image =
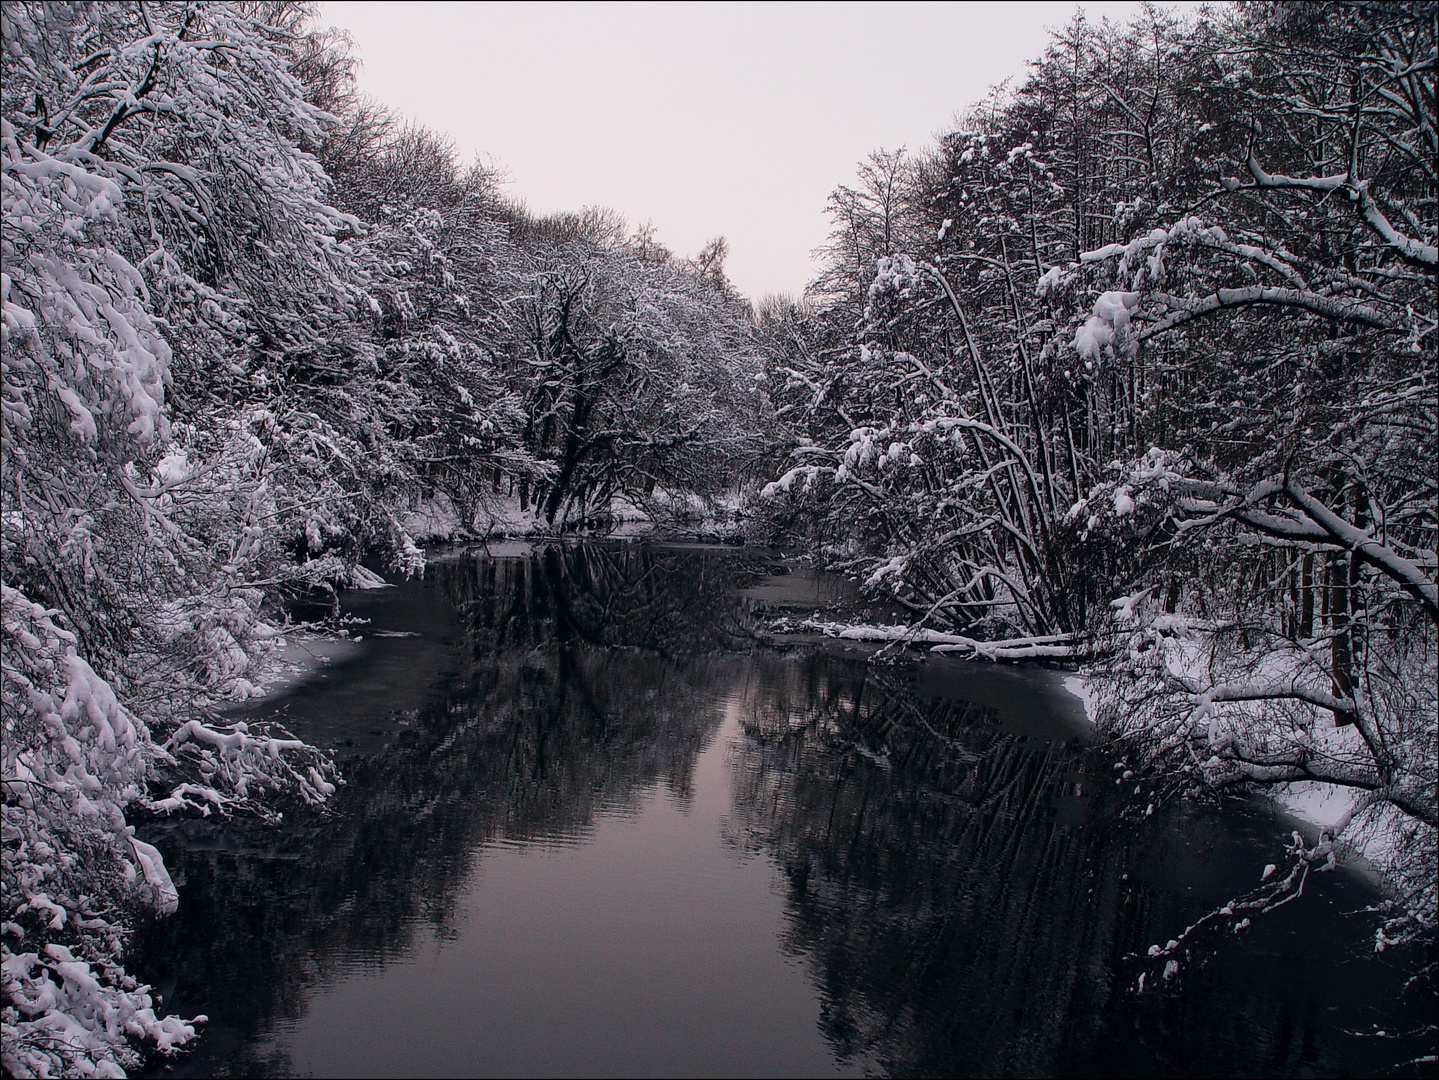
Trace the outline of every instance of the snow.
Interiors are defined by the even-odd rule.
[[[1062,681],[1062,688],[1082,704],[1087,721],[1093,727],[1096,717],[1096,700],[1087,678],[1080,675],[1066,675]]]
[[[173,914],[178,908],[179,896],[158,850],[151,845],[135,838],[131,829],[130,842],[146,882],[153,888],[155,897],[154,905],[157,912],[162,915]]]
[[[180,484],[190,476],[192,468],[185,449],[176,447],[167,452],[155,466],[154,471],[157,480],[163,487],[170,487]]]
[[[1332,832],[1349,818],[1363,793],[1355,789],[1318,781],[1298,781],[1277,786],[1268,794],[1284,812],[1308,826],[1317,834]],[[1345,831],[1339,854],[1342,863],[1372,879],[1382,886],[1388,884],[1381,869],[1389,864],[1404,842],[1400,820],[1393,813],[1381,813],[1364,827]]]
[[[905,183],[885,197],[884,243],[857,235],[844,321],[813,357],[798,336],[778,368],[736,299],[711,302],[714,283],[627,240],[596,242],[574,290],[547,267],[578,262],[554,245],[507,262],[466,229],[499,224],[415,204],[396,186],[374,224],[326,206],[330,183],[313,153],[337,119],[312,108],[268,7],[7,5],[3,29],[10,97],[30,104],[0,119],[4,455],[6,464],[4,639],[6,827],[7,895],[5,990],[26,1008],[22,1037],[6,1012],[6,1072],[61,1072],[42,1047],[59,1033],[101,1075],[130,1064],[129,1037],[167,1049],[193,1037],[193,1026],[154,1016],[144,989],[125,981],[116,950],[83,937],[81,897],[167,912],[178,898],[158,850],[135,839],[125,814],[266,812],[255,794],[276,785],[315,803],[335,790],[323,756],[275,731],[195,717],[285,686],[363,648],[362,641],[263,624],[266,591],[323,584],[382,589],[382,577],[346,562],[373,537],[402,572],[423,573],[426,538],[550,534],[551,525],[489,478],[557,483],[560,440],[524,440],[516,431],[568,391],[579,369],[533,333],[575,303],[582,350],[619,340],[645,376],[604,399],[619,440],[641,439],[625,469],[662,446],[743,447],[745,412],[782,378],[800,461],[763,490],[780,517],[800,495],[859,540],[843,555],[872,588],[911,589],[942,628],[815,624],[824,634],[998,660],[1076,659],[1092,640],[1054,634],[986,641],[951,632],[968,603],[1034,627],[1072,626],[1072,615],[1043,596],[1045,561],[1071,541],[1115,555],[1163,515],[1219,565],[1171,615],[1155,612],[1156,572],[1120,558],[1085,606],[1122,674],[1145,684],[1119,709],[1098,674],[1070,681],[1094,719],[1146,727],[1162,769],[1193,768],[1196,780],[1268,786],[1295,774],[1345,779],[1280,785],[1278,804],[1389,865],[1403,842],[1393,815],[1417,783],[1432,807],[1433,636],[1418,662],[1396,644],[1413,626],[1388,621],[1393,599],[1439,621],[1428,501],[1385,475],[1432,457],[1432,435],[1371,424],[1376,375],[1334,406],[1350,426],[1281,438],[1286,412],[1226,386],[1240,339],[1285,353],[1289,335],[1230,334],[1225,308],[1291,319],[1307,371],[1322,372],[1326,349],[1381,355],[1313,328],[1370,329],[1422,356],[1434,323],[1432,291],[1413,285],[1438,262],[1429,202],[1398,199],[1384,173],[1266,173],[1255,154],[1287,137],[1280,122],[1255,141],[1244,183],[1224,177],[1173,211],[1146,184],[1095,196],[1109,245],[1073,250],[1074,198],[1045,162],[1054,133],[957,134],[953,192],[917,208]],[[1227,552],[1358,558],[1371,591],[1363,650],[1381,656],[1351,693],[1336,689],[1329,643],[1296,641],[1289,610],[1254,599],[1256,575],[1221,583]],[[652,535],[663,520],[735,521],[734,507],[661,490],[605,506],[620,536]],[[1111,362],[1202,317],[1155,348],[1200,346],[1195,400],[1165,402],[1162,371]],[[1208,398],[1251,427],[1230,444],[1293,451],[1282,466],[1251,459],[1223,475],[1212,454],[1221,419],[1194,420]],[[1121,466],[1172,404],[1198,463],[1192,470],[1159,451]],[[1053,404],[1072,392],[1079,437],[1028,424],[1049,406],[1015,402],[1017,386]],[[1393,732],[1399,782],[1334,714]],[[345,358],[338,379],[293,380],[281,369],[331,351]],[[1432,380],[1394,392],[1393,417],[1432,416]],[[727,370],[748,397],[720,408],[706,379]],[[1243,187],[1271,199],[1262,224],[1222,194]],[[1348,493],[1373,484],[1372,524],[1345,518]],[[1002,326],[1030,326],[1045,351],[1036,365]],[[946,273],[893,247],[945,244]],[[1390,804],[1372,810],[1359,792],[1381,772]],[[1159,133],[1189,106],[1157,94]],[[183,410],[174,412],[171,366],[183,344]],[[532,350],[535,376],[493,377]],[[1378,694],[1366,685],[1392,657],[1399,676]],[[421,417],[437,437],[388,438]],[[1013,310],[994,320],[995,270]],[[1247,643],[1232,647],[1219,625],[1239,619]],[[1399,137],[1389,114],[1377,112],[1378,137]],[[701,455],[672,474],[718,468]],[[136,633],[107,645],[97,625]],[[294,563],[278,536],[309,549]],[[655,475],[623,480],[648,493]],[[376,319],[401,332],[380,341]],[[1065,529],[1046,528],[1069,505]]]
[[[309,630],[290,630],[268,663],[262,685],[262,696],[259,703],[271,702],[288,693],[296,687],[314,678],[326,668],[346,661],[361,654],[364,648],[357,642],[326,633]]]
[[[1113,243],[1099,249],[1080,253],[1080,260],[1081,264],[1100,262],[1125,252],[1126,246],[1122,244]]]
[[[1013,661],[1035,659],[1074,659],[1080,655],[1071,635],[1032,636],[986,641],[927,628],[898,625],[878,625],[836,622],[812,618],[799,623],[795,629],[812,630],[843,640],[874,642],[887,642],[926,646],[934,653],[969,655],[994,661]]]
[[[890,578],[901,578],[909,561],[908,557],[903,555],[893,557],[876,567],[866,580],[864,585],[868,588],[878,587]]]
[[[1055,265],[1046,270],[1039,279],[1036,286],[1036,295],[1042,299],[1049,297],[1053,294],[1069,280],[1070,274],[1065,268]]]
[[[349,568],[347,584],[352,588],[364,590],[370,590],[383,589],[393,587],[383,577],[359,565]]]
[[[1116,598],[1110,602],[1110,607],[1115,613],[1116,620],[1122,623],[1133,624],[1138,622],[1139,616],[1136,608],[1155,590],[1151,587],[1132,594]]]
[[[1358,794],[1354,789],[1346,789],[1333,784],[1311,781],[1301,781],[1278,786],[1273,793],[1275,801],[1297,817],[1319,829],[1331,828],[1352,809]]]
[[[1094,303],[1090,318],[1074,332],[1073,345],[1080,356],[1090,361],[1098,361],[1105,349],[1120,341],[1129,325],[1132,311],[1139,303],[1142,295],[1138,292],[1108,291],[1101,294]]]

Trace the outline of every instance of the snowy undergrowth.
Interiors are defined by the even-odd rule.
[[[1405,636],[1372,634],[1365,678],[1345,698],[1336,697],[1330,670],[1330,636],[1298,641],[1258,633],[1256,629],[1164,612],[1143,598],[1118,610],[1110,658],[1085,673],[1097,725],[1133,749],[1173,793],[1248,790],[1263,793],[1312,828],[1309,844],[1297,842],[1290,854],[1312,869],[1327,870],[1346,858],[1375,873],[1388,894],[1375,939],[1376,948],[1432,937],[1436,926],[1436,832],[1433,824],[1434,758],[1432,723],[1439,705],[1432,637],[1423,631]]]
[[[587,534],[629,539],[657,536],[734,536],[744,532],[745,500],[737,491],[706,498],[692,493],[656,491],[646,501],[618,496],[582,530]],[[397,518],[401,528],[418,543],[444,543],[468,540],[534,538],[562,535],[569,531],[565,522],[547,522],[539,506],[530,501],[523,505],[516,494],[492,495],[466,511],[443,493],[419,502]]]

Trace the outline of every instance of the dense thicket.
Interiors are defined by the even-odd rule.
[[[367,554],[414,573],[424,559],[406,525],[416,507],[439,508],[456,530],[484,529],[497,502],[512,495],[554,529],[603,518],[616,496],[657,510],[679,494],[723,491],[753,453],[760,365],[747,307],[723,279],[721,241],[692,261],[676,258],[603,211],[541,219],[502,199],[492,172],[459,166],[447,144],[357,96],[345,40],[312,30],[309,7],[284,3],[6,3],[3,28],[3,376],[4,1070],[15,1075],[120,1074],[146,1042],[164,1051],[193,1037],[192,1025],[155,1015],[153,999],[119,965],[133,911],[173,908],[177,895],[157,851],[134,837],[134,814],[274,812],[288,800],[322,802],[336,782],[328,758],[282,733],[223,721],[217,707],[258,693],[284,592],[376,580],[358,561]]]
[[[920,630],[949,632],[942,647],[1018,656],[1097,657],[1102,721],[1133,736],[1181,788],[1323,780],[1355,790],[1354,812],[1330,832],[1381,822],[1393,830],[1401,895],[1378,941],[1433,932],[1436,727],[1436,232],[1435,4],[1250,4],[1189,23],[1152,11],[1130,27],[1070,23],[1021,83],[978,106],[931,153],[874,155],[830,203],[835,226],[824,272],[804,305],[765,323],[783,354],[771,391],[794,436],[793,462],[772,487],[779,528],[826,545],[829,557],[910,606]],[[1326,862],[1334,834],[1295,855],[1306,866]]]

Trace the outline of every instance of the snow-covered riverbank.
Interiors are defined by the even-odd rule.
[[[1395,813],[1375,813],[1360,826],[1346,831],[1364,791],[1327,782],[1302,780],[1276,785],[1265,793],[1279,813],[1290,820],[1311,847],[1326,835],[1343,834],[1335,849],[1340,863],[1382,885],[1392,885],[1384,868],[1391,866],[1404,836],[1401,819]],[[937,630],[899,625],[877,625],[830,620],[814,615],[802,620],[780,620],[785,631],[818,633],[838,640],[887,643],[965,658],[996,661],[1082,661],[1085,649],[1070,635],[985,641]],[[1360,736],[1354,726],[1331,726],[1311,737],[1316,754],[1334,756],[1352,754],[1362,749]],[[1091,681],[1105,676],[1076,673],[1063,678],[1064,689],[1082,703],[1091,728],[1099,726],[1097,687]]]
[[[687,493],[657,494],[643,506],[618,496],[596,520],[604,537],[619,539],[663,538],[668,539],[735,539],[744,532],[743,496],[735,490],[709,499]],[[462,512],[446,497],[439,495],[418,504],[400,520],[403,528],[419,544],[437,544],[477,540],[539,538],[567,534],[548,520],[533,502],[522,503],[516,495],[498,495],[468,512]],[[593,536],[594,528],[579,530]]]

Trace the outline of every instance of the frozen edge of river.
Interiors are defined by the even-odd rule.
[[[1307,839],[1312,843],[1321,831],[1330,829],[1350,812],[1362,793],[1338,785],[1316,781],[1298,781],[1280,785],[1268,792],[1266,797],[1279,816],[1311,834]],[[1383,868],[1396,851],[1400,836],[1390,815],[1383,816],[1354,835],[1345,836],[1338,844],[1342,867],[1361,876],[1386,893],[1393,893],[1393,884]],[[1083,703],[1091,731],[1097,727],[1095,716],[1095,697],[1088,676],[1074,672],[1063,679],[1064,689]]]
[[[809,619],[799,625],[839,639],[901,643],[935,652],[964,648],[971,658],[995,661],[1069,659],[1069,650],[1060,640],[1051,638],[1008,642],[985,643],[941,632],[898,626],[884,627]],[[1267,793],[1268,800],[1281,817],[1309,833],[1310,842],[1347,816],[1362,793],[1333,784],[1316,781],[1297,781],[1278,786]],[[1341,840],[1338,845],[1343,867],[1365,878],[1387,893],[1393,893],[1393,883],[1383,868],[1390,862],[1402,840],[1393,816],[1382,814]],[[1095,699],[1089,677],[1075,671],[1062,677],[1061,688],[1082,704],[1089,732],[1097,730]],[[1357,739],[1350,728],[1328,733],[1333,740]]]
[[[357,656],[362,650],[363,633],[352,636],[344,636],[309,630],[285,631],[273,656],[267,666],[268,670],[261,686],[262,694],[244,703],[248,706],[262,706],[282,697],[325,672],[327,668]]]

